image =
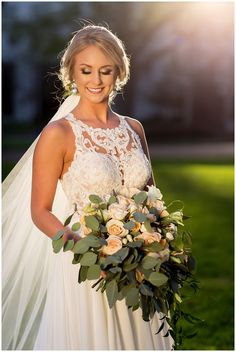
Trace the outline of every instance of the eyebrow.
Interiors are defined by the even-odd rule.
[[[100,68],[111,67],[111,68],[114,66],[110,65],[103,65],[105,66],[101,66]],[[86,66],[91,68],[93,66],[91,66],[87,64],[80,64],[80,66]]]

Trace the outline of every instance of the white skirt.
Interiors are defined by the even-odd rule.
[[[4,202],[4,219],[8,219],[3,223],[3,265],[2,348],[6,350],[140,350],[172,350],[173,341],[171,337],[163,337],[165,330],[156,335],[161,322],[157,313],[150,323],[143,321],[140,308],[133,312],[127,308],[124,300],[116,303],[114,308],[110,309],[108,305],[105,293],[97,292],[92,287],[93,281],[88,281],[78,284],[79,265],[72,264],[73,252],[67,252],[53,253],[51,240],[36,228],[32,223],[29,209],[30,199],[25,197],[23,203],[15,209],[11,205],[6,198]],[[64,221],[68,213],[68,204],[64,195],[60,190],[57,194],[54,203],[54,214]],[[17,217],[13,215],[17,210]]]

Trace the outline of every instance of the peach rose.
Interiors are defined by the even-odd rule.
[[[123,223],[121,221],[113,219],[112,219],[108,221],[106,225],[109,235],[113,235],[117,236],[122,237],[126,236],[128,234],[128,230],[123,227]]]
[[[120,238],[116,236],[112,235],[110,235],[106,241],[107,241],[107,245],[103,246],[101,249],[102,253],[106,255],[112,255],[122,248],[122,242]]]
[[[143,239],[145,244],[147,245],[152,243],[155,242],[160,242],[161,238],[161,235],[159,233],[155,232],[151,233],[147,232],[143,232],[143,233],[135,237],[135,240]]]

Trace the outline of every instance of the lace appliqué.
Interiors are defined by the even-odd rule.
[[[114,190],[118,192],[123,187],[135,187],[143,189],[151,175],[151,166],[146,156],[143,151],[140,138],[127,122],[124,117],[119,117],[120,122],[117,127],[110,129],[96,128],[89,126],[76,118],[70,113],[65,118],[69,121],[75,136],[75,141],[76,149],[73,160],[67,172],[63,176],[62,181],[62,186],[67,196],[72,204],[76,203],[79,207],[87,203],[89,194],[97,194],[101,196],[109,194]]]

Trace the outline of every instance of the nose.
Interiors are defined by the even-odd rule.
[[[98,85],[102,83],[101,76],[100,72],[99,71],[95,71],[92,76],[92,80],[93,84]]]

